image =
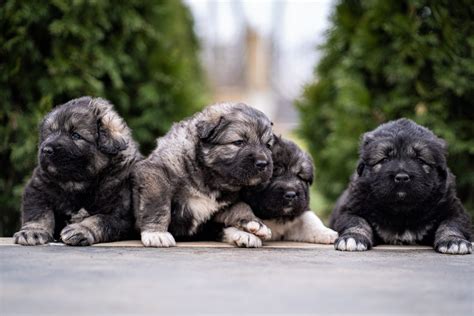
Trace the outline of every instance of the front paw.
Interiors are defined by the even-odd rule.
[[[47,243],[53,241],[52,235],[47,231],[43,229],[37,228],[34,229],[30,228],[25,228],[14,234],[13,239],[14,237],[14,243],[22,245],[34,246],[35,245],[42,245]]]
[[[468,254],[472,253],[472,244],[468,241],[464,239],[456,237],[447,237],[437,242],[435,246],[435,251],[446,254],[457,254],[461,255]]]
[[[141,233],[141,240],[144,246],[147,247],[171,247],[176,246],[176,243],[174,237],[168,232],[148,232],[146,231]]]
[[[263,246],[261,239],[256,236],[255,235],[241,230],[233,227],[229,227],[224,229],[224,241],[236,246],[246,248],[258,248]]]
[[[336,250],[345,251],[365,251],[369,249],[370,249],[371,245],[369,240],[365,237],[358,234],[344,234],[337,238],[334,244],[334,246]]]
[[[86,226],[79,223],[75,223],[67,226],[61,231],[60,235],[61,239],[65,244],[73,246],[88,246],[97,243],[91,230],[91,229]]]
[[[272,234],[270,229],[266,225],[259,221],[252,220],[243,224],[242,227],[243,230],[256,236],[264,240],[268,240],[271,239]]]
[[[321,244],[332,244],[338,237],[338,233],[335,231],[331,229],[327,228],[321,228],[323,229],[318,229],[310,232],[309,236],[308,236],[302,241],[307,242]]]

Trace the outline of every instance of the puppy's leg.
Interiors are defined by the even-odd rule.
[[[21,230],[14,234],[14,243],[24,245],[41,245],[53,241],[53,236],[55,224],[54,212],[45,199],[43,194],[29,184],[28,184],[23,195],[22,214],[22,225]]]
[[[339,236],[336,240],[334,244],[336,250],[347,251],[365,251],[369,249],[373,246],[374,242],[373,232],[372,229],[366,220],[358,216],[345,213],[347,214],[342,214],[335,220],[334,229],[339,232]]]
[[[295,219],[284,234],[283,239],[292,241],[305,242],[326,244],[330,244],[334,242],[338,236],[337,232],[336,232],[331,229],[326,227],[314,212],[310,211],[306,211]]]
[[[136,172],[134,177],[136,182],[134,189],[134,210],[136,218],[136,224],[141,233],[141,241],[145,247],[168,247],[177,246],[174,237],[168,232],[168,228],[171,221],[171,197],[170,186],[167,180],[162,177],[151,169],[143,169]]]
[[[234,205],[230,208],[226,210],[219,212],[213,219],[213,221],[219,223],[224,224],[225,227],[234,227],[249,233],[253,234],[262,239],[267,240],[271,238],[271,231],[259,218],[255,216],[249,205],[243,202],[239,202]]]
[[[86,246],[102,242],[109,242],[119,240],[123,236],[130,232],[132,226],[132,222],[130,218],[121,218],[116,215],[102,214],[98,214],[86,218],[80,222],[68,225],[60,232],[61,240],[66,244],[76,246]]]
[[[250,248],[257,248],[262,247],[262,243],[261,239],[254,235],[250,233],[246,232],[234,227],[228,227],[223,229],[222,241],[239,247]]]
[[[448,254],[458,254],[463,255],[472,253],[472,245],[470,241],[470,219],[463,209],[460,209],[457,213],[442,222],[438,228],[435,234],[434,247],[437,252]]]

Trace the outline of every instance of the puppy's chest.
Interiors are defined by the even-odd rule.
[[[415,244],[422,241],[428,237],[433,226],[434,225],[428,225],[415,229],[407,229],[403,230],[395,231],[376,225],[374,227],[377,234],[385,243],[390,244],[396,245],[411,244]]]
[[[203,192],[195,188],[187,189],[183,197],[182,214],[175,213],[174,215],[189,219],[188,221],[184,221],[183,224],[188,227],[183,227],[187,234],[192,235],[196,233],[199,226],[207,221],[217,212],[224,207],[230,204],[229,200],[222,197],[219,191]]]

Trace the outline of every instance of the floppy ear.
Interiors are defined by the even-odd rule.
[[[98,137],[97,142],[99,150],[106,154],[115,155],[127,148],[127,138],[129,131],[122,118],[113,110],[112,105],[105,100],[98,98],[91,101],[92,104],[97,117]]]
[[[219,119],[213,122],[204,120],[198,122],[196,126],[197,126],[197,130],[199,138],[204,141],[206,141],[210,139],[214,136],[221,126],[223,126],[225,120],[223,116],[222,115]]]
[[[365,167],[365,163],[361,161],[360,160],[357,166],[357,172],[358,176],[361,176],[363,173]]]

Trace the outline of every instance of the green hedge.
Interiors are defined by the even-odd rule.
[[[346,0],[336,4],[331,20],[332,25],[327,34],[327,41],[322,47],[323,57],[315,71],[315,81],[307,86],[301,99],[297,101],[302,123],[300,133],[307,141],[315,161],[317,178],[316,186],[332,204],[346,186],[350,175],[355,168],[360,135],[386,121],[402,117],[408,117],[430,128],[449,143],[449,166],[457,176],[458,194],[472,213],[474,202],[474,18],[474,6],[470,0],[444,0],[430,1],[426,0],[402,1],[368,0],[364,1]]]
[[[162,135],[173,122],[198,110],[206,101],[205,87],[201,69],[197,58],[198,44],[192,29],[193,23],[190,13],[181,2],[172,0],[162,1],[106,1],[65,0],[45,1],[25,1],[5,0],[0,7],[0,97],[1,103],[0,122],[0,157],[1,161],[0,180],[0,201],[1,207],[0,236],[10,236],[19,225],[19,202],[23,186],[36,163],[37,127],[39,121],[53,106],[83,95],[99,96],[111,100],[132,128],[136,139],[140,142],[142,152],[146,154],[154,147],[156,136]]]

